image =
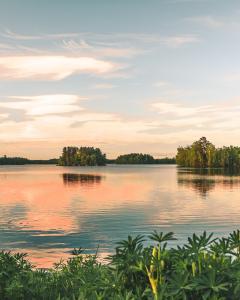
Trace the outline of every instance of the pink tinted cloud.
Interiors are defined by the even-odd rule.
[[[89,57],[75,57],[56,55],[34,55],[30,56],[0,56],[0,79],[14,80],[25,79],[59,80],[63,79],[74,74],[84,73],[97,74],[101,74],[110,73],[114,71],[118,67],[114,63]]]

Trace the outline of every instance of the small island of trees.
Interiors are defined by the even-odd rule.
[[[62,155],[59,159],[59,165],[64,166],[102,166],[106,165],[106,155],[102,153],[100,149],[99,148],[89,147],[64,147],[63,150]]]
[[[137,153],[130,153],[132,154],[127,154],[118,156],[116,160],[115,161],[116,164],[153,164],[155,163],[155,159],[151,155],[147,154]]]
[[[207,137],[203,137],[196,141],[192,145],[184,147],[178,147],[177,151],[176,162],[179,166],[187,167],[200,168],[215,168],[234,169],[232,170],[240,169],[240,147],[232,146],[217,148],[210,142],[205,138]]]

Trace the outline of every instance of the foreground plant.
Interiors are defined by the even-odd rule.
[[[35,269],[28,261],[25,254],[16,254],[4,251],[0,252],[0,299],[8,300],[23,299],[29,300],[35,299],[48,300],[52,299],[65,300],[103,300],[107,299],[122,300],[180,300],[185,299],[234,300],[240,299],[240,231],[231,232],[228,238],[213,239],[212,234],[209,235],[205,232],[198,236],[194,234],[190,237],[185,245],[171,248],[168,243],[176,239],[173,233],[154,232],[148,237],[152,244],[148,246],[144,237],[140,235],[134,237],[128,236],[127,240],[122,241],[118,243],[114,254],[109,257],[107,264],[101,264],[98,260],[97,255],[85,255],[81,248],[73,251],[72,256],[65,262],[61,261],[51,269],[47,270]]]

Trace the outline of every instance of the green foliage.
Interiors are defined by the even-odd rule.
[[[153,163],[158,164],[176,164],[176,160],[175,158],[171,158],[165,157],[163,158],[155,159],[155,162]]]
[[[41,160],[29,160],[29,164],[52,164],[57,165],[58,163],[58,159],[53,158],[55,159]]]
[[[31,160],[26,158],[18,157],[7,157],[6,155],[2,157],[0,157],[0,165],[17,165],[34,164],[54,164],[56,165],[58,161],[57,159],[41,160]]]
[[[178,165],[186,167],[203,168],[210,168],[214,167],[215,168],[235,169],[240,169],[240,147],[235,147],[231,146],[227,147],[217,148],[204,137],[203,137],[196,141],[192,145],[185,147],[178,147],[177,152],[176,161]]]
[[[130,153],[132,154],[127,154],[118,156],[116,160],[115,161],[116,164],[154,164],[155,162],[154,157],[148,154],[136,153]]]
[[[99,148],[87,147],[79,147],[81,148],[75,147],[64,147],[63,150],[62,155],[59,159],[59,165],[64,166],[102,166],[106,164],[106,158],[105,154],[103,154]]]
[[[72,252],[72,257],[65,262],[61,261],[51,269],[45,270],[34,268],[27,260],[25,254],[16,254],[4,251],[0,252],[0,299],[9,300],[35,299],[44,300],[58,299],[63,300],[106,300],[110,299],[117,300],[196,300],[236,300],[240,299],[240,232],[238,230],[231,233],[228,237],[213,239],[212,234],[208,235],[205,231],[200,235],[193,234],[182,247],[170,248],[168,243],[175,240],[173,232],[165,233],[155,231],[148,237],[153,244],[149,244],[142,235],[134,237],[128,236],[128,238],[118,243],[114,254],[108,257],[108,263],[103,264],[98,261],[97,255],[84,255],[82,248],[76,249]]]
[[[6,155],[2,157],[0,157],[0,165],[22,165],[30,163],[28,162],[30,161],[26,158],[18,157],[7,157]]]
[[[107,159],[107,163],[110,164],[152,164],[176,164],[176,159],[174,158],[170,158],[166,157],[157,159],[154,159],[151,155],[145,154],[140,154],[143,156],[146,155],[151,158],[149,158],[147,159],[143,157],[140,157],[137,153],[133,155],[132,154],[128,154],[119,156],[117,159]]]
[[[154,159],[151,155],[145,154],[132,154],[122,155],[115,159],[107,159],[105,155],[98,148],[88,147],[83,147],[79,148],[75,147],[64,147],[63,152],[60,158],[58,159],[38,160],[40,159],[31,160],[27,158],[17,157],[7,157],[6,155],[0,158],[0,165],[15,165],[38,164],[52,164],[66,166],[88,166],[86,165],[93,166],[97,165],[101,166],[107,164],[105,163],[112,164],[167,164],[176,164],[176,159],[167,157],[159,159]]]

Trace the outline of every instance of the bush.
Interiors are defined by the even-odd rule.
[[[130,236],[125,240],[118,243],[114,254],[108,257],[108,264],[99,263],[96,255],[84,255],[81,251],[75,250],[72,257],[65,262],[58,263],[52,269],[46,270],[35,269],[27,260],[25,254],[16,254],[4,251],[0,252],[0,299],[12,300],[17,299],[56,299],[60,300],[73,299],[81,300],[90,299],[94,300],[107,299],[126,300],[153,299],[158,300],[207,299],[211,300],[230,299],[240,299],[240,232],[238,230],[233,232],[226,238],[215,239],[205,232],[199,236],[195,234],[188,238],[188,242],[183,247],[169,248],[168,242],[175,239],[173,233],[154,232],[148,237],[153,243],[149,246],[144,246],[145,237],[139,235],[134,238]]]

